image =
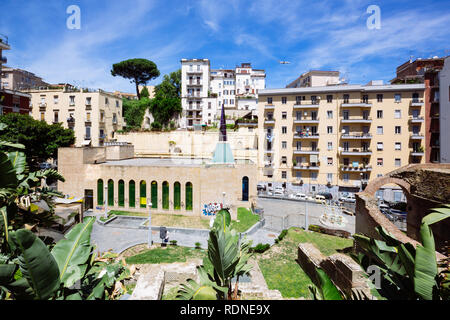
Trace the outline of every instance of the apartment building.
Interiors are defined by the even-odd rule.
[[[425,161],[435,163],[441,162],[441,144],[440,113],[441,108],[440,105],[440,76],[444,63],[445,58],[436,57],[425,59],[419,58],[414,61],[410,60],[397,67],[396,72],[396,77],[390,82],[394,84],[405,83],[423,83],[425,86],[425,95],[423,100],[425,104],[425,144],[426,148]]]
[[[301,75],[295,80],[286,86],[286,88],[291,88],[310,87],[321,86],[336,85],[341,83],[340,75],[339,71],[330,71],[314,70],[310,70],[312,71],[306,72]]]
[[[64,128],[68,128],[75,131],[75,146],[101,146],[106,142],[115,141],[115,132],[122,129],[125,125],[122,112],[122,99],[116,95],[101,90],[95,91],[84,89],[80,89],[70,86],[58,87],[60,86],[55,86],[46,88],[26,90],[31,96],[32,115],[34,119],[45,121],[48,123],[61,123]]]
[[[44,82],[41,77],[36,76],[35,74],[25,70],[16,68],[8,67],[4,66],[2,70],[1,77],[2,87],[6,89],[15,90],[23,90],[30,89],[43,86],[48,86],[48,83]]]
[[[383,85],[378,82],[372,82],[366,85],[352,85],[316,86],[297,88],[267,89],[259,91],[258,113],[259,147],[258,161],[259,173],[259,181],[264,183],[281,184],[294,191],[307,193],[326,191],[336,195],[340,192],[357,192],[364,188],[368,181],[409,163],[425,163],[424,142],[425,133],[424,122],[424,84]]]
[[[440,161],[443,163],[450,163],[450,56],[445,58],[443,69],[440,72],[440,77],[439,81],[440,87],[440,115],[439,119],[440,123]]]
[[[28,114],[30,110],[29,108],[31,95],[17,91],[12,88],[4,87],[0,76],[0,115],[14,112],[15,113]],[[3,56],[3,50],[10,50],[11,48],[8,41],[8,37],[0,34],[0,75],[3,75],[2,70],[6,70],[2,65],[7,62],[7,58]]]
[[[181,59],[182,81],[182,101],[183,113],[180,120],[180,126],[190,128],[196,125],[218,123],[222,104],[224,105],[226,115],[230,120],[239,118],[251,112],[256,113],[257,107],[258,91],[265,88],[265,71],[260,69],[253,69],[250,63],[243,63],[239,66],[233,69],[211,69],[209,59]]]

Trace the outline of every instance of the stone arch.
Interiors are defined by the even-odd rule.
[[[381,188],[383,185],[390,184],[395,184],[399,186],[404,192],[407,198],[410,196],[411,186],[409,183],[401,179],[395,178],[388,176],[384,176],[374,180],[368,184],[364,191],[364,193],[369,194],[369,195],[374,197],[377,190]]]

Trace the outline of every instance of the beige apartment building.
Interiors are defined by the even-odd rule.
[[[424,121],[424,84],[383,85],[379,82],[372,82],[366,85],[338,85],[260,90],[258,108],[259,152],[258,157],[259,181],[268,184],[285,184],[286,188],[303,193],[329,192],[337,196],[341,192],[358,192],[371,180],[409,163],[424,163],[424,138],[425,134]]]
[[[101,90],[95,91],[68,86],[60,87],[49,87],[41,89],[36,89],[26,90],[31,96],[32,115],[34,119],[45,121],[48,123],[62,123],[63,127],[71,129],[75,131],[75,146],[101,146],[106,142],[115,141],[115,132],[122,129],[125,125],[122,112],[122,99],[116,95]]]

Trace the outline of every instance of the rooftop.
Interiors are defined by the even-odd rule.
[[[213,165],[211,159],[203,158],[181,158],[175,157],[173,158],[135,158],[122,160],[112,161],[107,161],[99,165],[106,166],[130,166],[145,167],[149,166],[156,167],[202,167],[206,165]],[[235,160],[236,164],[250,164],[253,163],[249,160]]]

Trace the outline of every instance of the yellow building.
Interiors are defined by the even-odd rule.
[[[37,120],[42,120],[48,123],[62,123],[63,127],[74,130],[76,140],[74,145],[79,146],[87,145],[100,146],[105,142],[115,140],[115,132],[122,129],[125,125],[122,112],[122,99],[116,95],[101,90],[95,91],[80,89],[68,86],[62,87],[51,87],[40,89],[36,89],[26,90],[31,96],[32,117]]]
[[[341,191],[357,192],[364,188],[368,181],[409,163],[424,163],[424,84],[386,85],[373,82],[366,85],[340,85],[313,87],[267,89],[259,91],[258,114],[259,146],[258,163],[259,181],[263,183],[284,184],[295,191],[309,193],[326,191],[336,195]]]

